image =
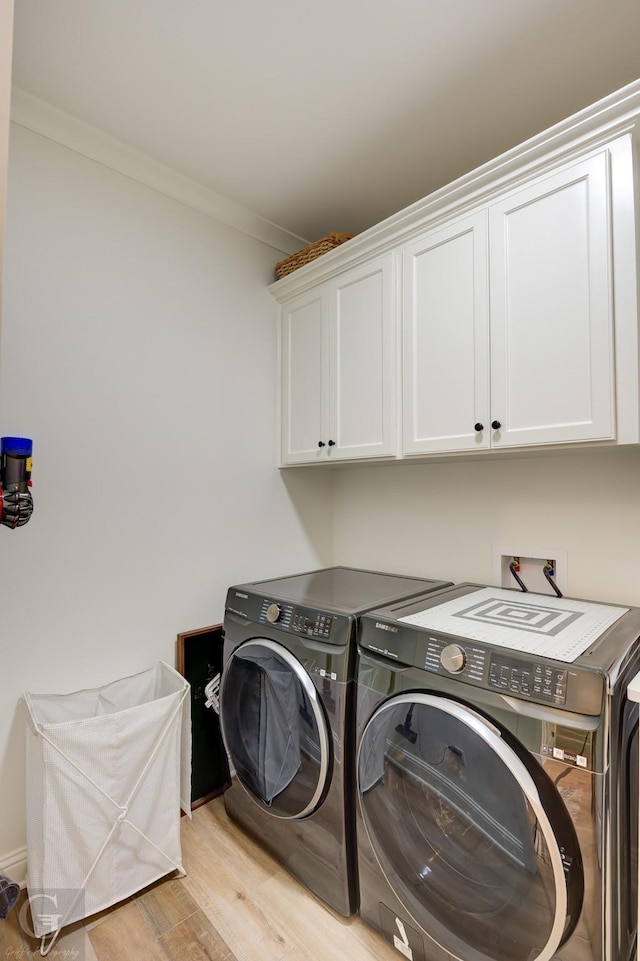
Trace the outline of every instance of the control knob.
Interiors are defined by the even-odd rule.
[[[268,607],[266,613],[267,620],[271,623],[276,623],[279,619],[281,615],[281,610],[280,606],[276,603],[271,603]]]
[[[457,644],[450,644],[443,649],[440,656],[440,662],[442,666],[451,673],[460,673],[464,668],[467,660],[465,650]]]

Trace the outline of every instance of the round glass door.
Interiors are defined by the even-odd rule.
[[[548,961],[574,928],[581,908],[584,887],[582,864],[575,830],[559,793],[540,765],[514,739],[477,711],[444,697],[425,693],[396,696],[377,709],[364,731],[358,754],[358,797],[366,831],[382,872],[411,917],[445,950],[466,961]]]
[[[224,668],[220,693],[220,717],[223,740],[239,781],[252,798],[273,816],[288,819],[302,818],[314,811],[326,793],[330,772],[330,740],[325,716],[314,685],[301,663],[281,645],[266,639],[247,641],[234,651]]]

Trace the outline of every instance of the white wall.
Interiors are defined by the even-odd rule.
[[[276,468],[276,309],[267,287],[282,253],[14,123],[11,130],[3,327],[0,348],[0,433],[34,438],[34,514],[28,526],[14,532],[0,527],[0,867],[18,869],[24,855],[24,716],[18,703],[22,690],[62,693],[139,671],[161,658],[174,664],[176,633],[221,621],[226,589],[232,583],[312,568],[330,562],[330,480],[326,474],[283,477]]]
[[[640,566],[638,562],[638,535],[640,531],[640,450],[597,452],[573,451],[552,455],[494,460],[382,466],[336,471],[334,482],[334,554],[343,563],[460,582],[494,584],[493,547],[555,548],[567,552],[567,594],[588,599],[640,606]]]
[[[0,322],[1,320],[3,271],[4,230],[6,195],[7,163],[11,90],[12,49],[13,27],[13,15],[14,9],[13,0],[0,0]]]

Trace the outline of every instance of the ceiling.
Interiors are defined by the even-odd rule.
[[[14,85],[126,143],[309,242],[333,230],[358,233],[509,148],[640,77],[640,0],[234,0],[15,0]]]

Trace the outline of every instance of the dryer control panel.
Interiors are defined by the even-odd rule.
[[[251,619],[255,619],[258,624],[270,625],[280,631],[340,645],[347,643],[351,627],[350,618],[346,616],[292,604],[266,597],[262,597],[259,602],[259,608]]]
[[[337,615],[272,600],[268,598],[263,598],[258,623],[269,623],[287,632],[325,640],[331,640],[332,629],[337,620]]]
[[[258,622],[276,624],[284,631],[318,637],[329,638],[333,619],[329,615],[283,603],[278,603],[264,598]]]
[[[274,631],[305,637],[335,645],[346,645],[350,639],[354,628],[355,618],[348,615],[290,603],[281,599],[253,593],[243,589],[231,588],[228,593],[225,614],[235,615],[245,621],[271,628]]]
[[[293,632],[324,639],[329,639],[331,634],[331,629],[334,622],[334,617],[326,613],[300,608],[294,608],[292,618],[291,628]]]

